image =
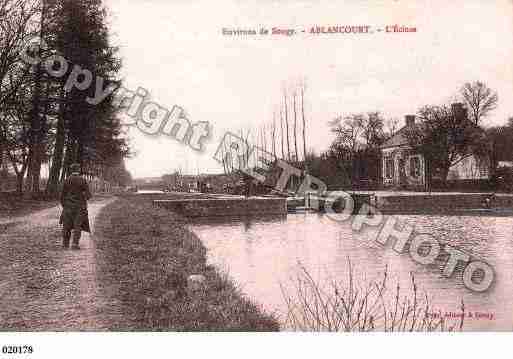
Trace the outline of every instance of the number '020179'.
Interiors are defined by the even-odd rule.
[[[11,346],[7,345],[9,346],[2,346],[2,354],[32,354],[33,352],[33,347],[29,345],[17,346]]]

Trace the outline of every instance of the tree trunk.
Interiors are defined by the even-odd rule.
[[[7,179],[8,173],[6,172],[3,164],[4,164],[3,153],[2,143],[0,143],[0,192],[5,191],[6,189],[5,180]],[[4,180],[4,175],[6,176]]]
[[[30,115],[30,124],[31,122],[30,135],[29,160],[27,184],[28,190],[34,192],[38,191],[37,169],[39,168],[38,163],[40,159],[40,142],[41,120],[39,110],[40,105],[41,69],[39,64],[36,68],[34,91],[32,102],[32,109]]]
[[[444,185],[445,186],[447,186],[447,179],[450,167],[450,165],[446,165],[441,168],[441,178]]]
[[[301,90],[301,111],[302,115],[303,131],[303,142],[304,160],[305,172],[309,173],[308,172],[308,166],[306,158],[307,157],[306,138],[306,123],[304,109],[304,88],[302,85]]]
[[[297,141],[297,118],[296,99],[296,94],[295,92],[293,96],[294,116],[294,136],[295,156],[295,163],[299,162],[298,148]]]
[[[68,177],[69,173],[69,168],[72,162],[73,144],[73,140],[69,139],[67,144],[66,145],[65,153],[64,158],[64,162],[61,174],[60,182],[62,182]]]
[[[20,194],[23,193],[24,175],[24,173],[17,173],[16,176],[16,192]]]
[[[43,156],[46,152],[46,142],[45,140],[47,136],[47,116],[49,108],[49,99],[51,83],[47,82],[46,85],[44,97],[45,101],[43,111],[41,115],[37,114],[38,132],[37,130],[36,135],[35,148],[33,152],[35,155],[32,162],[32,171],[30,174],[31,179],[32,191],[34,194],[38,194],[40,191],[41,171],[43,160]],[[40,104],[41,98],[36,101]]]
[[[32,100],[32,107],[30,115],[30,121],[31,125],[30,132],[30,140],[29,157],[30,159],[28,171],[28,182],[29,190],[35,193],[39,192],[39,185],[41,169],[42,156],[43,126],[42,119],[39,112],[40,110],[42,86],[42,72],[41,63],[38,63],[35,68],[34,81],[34,92]],[[43,0],[40,24],[39,37],[42,43],[44,36],[44,24],[46,13],[45,3]],[[39,48],[38,53],[39,58],[42,55],[41,48]]]
[[[74,159],[74,163],[82,163],[84,150],[83,143],[79,138],[76,142],[76,146]]]
[[[276,147],[276,112],[273,112],[273,119],[272,138],[272,149],[275,160],[277,158]]]
[[[0,170],[4,169],[3,168],[4,160],[4,145],[2,141],[0,139]]]
[[[58,121],[57,124],[57,128],[55,144],[52,165],[50,171],[46,192],[50,195],[57,193],[59,180],[59,176],[61,172],[63,163],[64,148],[65,140],[65,132],[64,109],[64,95],[62,90],[61,95],[61,101]]]
[[[284,93],[284,97],[285,113],[286,134],[287,138],[286,137],[287,147],[287,159],[289,162],[291,157],[290,148],[290,140],[289,131],[288,112],[288,106],[287,97],[286,93]]]
[[[280,118],[281,136],[280,135],[281,143],[281,149],[282,159],[285,159],[284,150],[284,137],[283,120],[283,113],[281,105],[280,108]]]
[[[431,162],[428,156],[424,155],[424,161],[425,181],[425,187],[430,193],[431,191],[432,180],[431,167]]]

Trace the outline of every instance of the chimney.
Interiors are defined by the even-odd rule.
[[[406,115],[405,118],[406,126],[409,127],[413,126],[415,123],[415,115]]]

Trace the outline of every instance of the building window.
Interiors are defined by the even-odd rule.
[[[416,178],[420,177],[421,173],[420,162],[420,158],[417,156],[413,157],[410,157],[410,176],[414,178]]]
[[[488,177],[488,168],[485,166],[481,165],[479,168],[480,175],[483,179],[484,178]]]
[[[392,179],[394,176],[394,162],[392,158],[386,158],[385,161],[385,177],[389,179]]]

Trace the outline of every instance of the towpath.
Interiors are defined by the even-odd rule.
[[[84,233],[81,242],[81,251],[63,250],[58,222],[61,210],[59,206],[38,211],[22,217],[11,218],[7,221],[0,221],[0,330],[33,331],[98,331],[114,329],[119,326],[123,319],[119,304],[98,279],[97,266],[101,257],[95,247],[98,239],[94,234],[94,220],[102,208],[113,199],[104,199],[89,204],[89,211],[93,234]]]

